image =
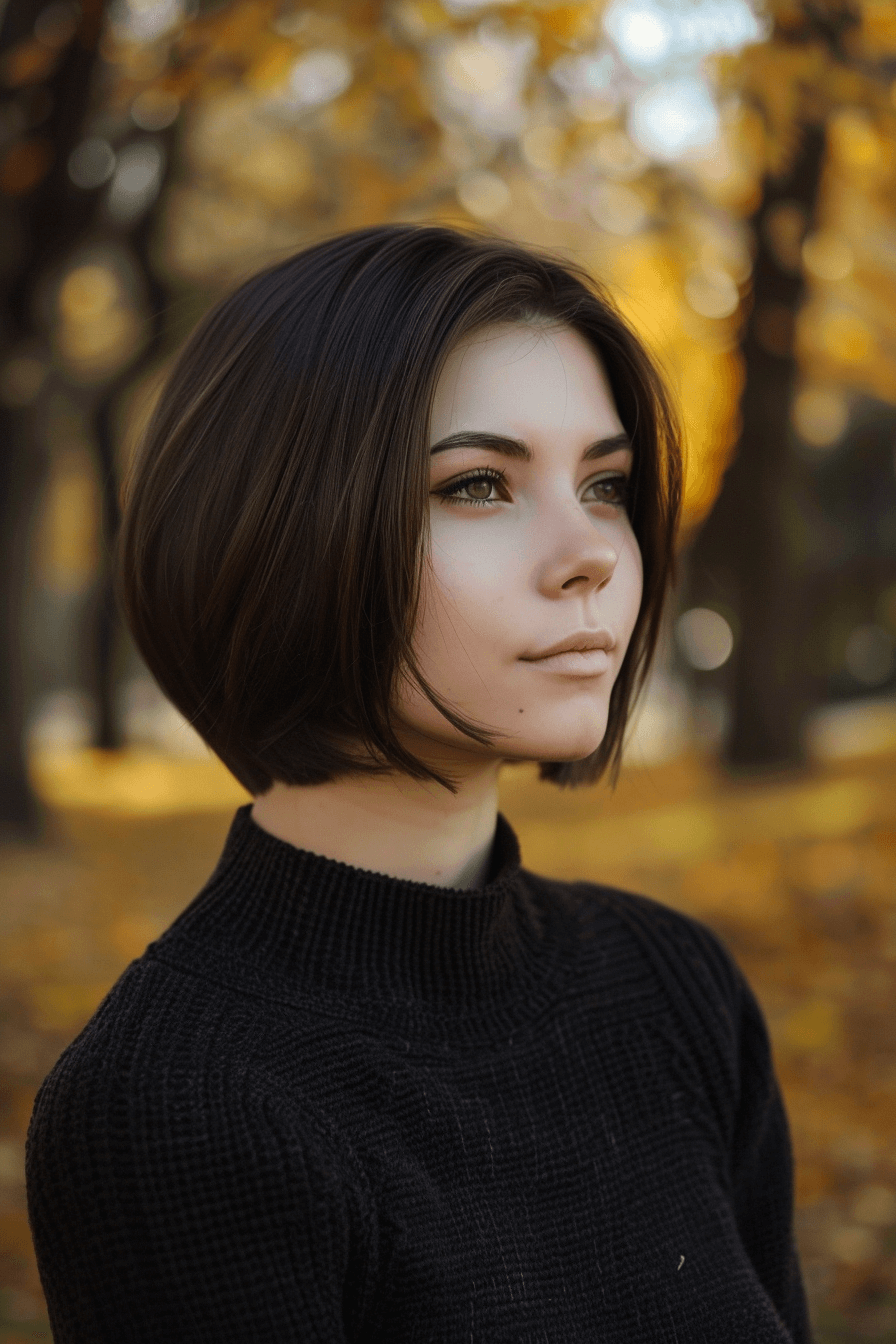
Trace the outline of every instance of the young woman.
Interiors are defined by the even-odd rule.
[[[62,1344],[375,1344],[803,1344],[810,1336],[792,1229],[792,1164],[788,1129],[758,1002],[728,953],[705,926],[649,899],[590,884],[553,882],[522,869],[513,830],[496,809],[501,763],[538,760],[543,779],[576,785],[617,767],[627,712],[652,655],[672,562],[681,475],[674,418],[650,361],[605,294],[575,269],[509,244],[434,227],[373,228],[322,243],[248,281],[204,320],[171,373],[128,486],[121,552],[122,598],[136,641],[160,685],[256,799],[237,813],[216,871],[186,911],[126,971],[40,1088],[28,1144],[29,1215],[55,1337]]]

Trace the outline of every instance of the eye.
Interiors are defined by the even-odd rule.
[[[611,473],[591,481],[587,487],[584,494],[585,502],[594,502],[605,503],[618,508],[628,507],[630,491],[630,479],[625,473]],[[594,492],[591,499],[586,498],[590,492]]]
[[[469,505],[488,505],[498,501],[497,486],[504,479],[505,473],[495,468],[484,468],[452,482],[434,493],[449,501]]]

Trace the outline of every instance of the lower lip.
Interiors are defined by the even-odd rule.
[[[530,661],[536,666],[548,671],[568,676],[583,677],[593,677],[603,674],[609,669],[610,663],[608,652],[602,648],[583,651],[568,651]]]

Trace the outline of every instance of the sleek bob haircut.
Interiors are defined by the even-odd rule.
[[[389,714],[398,677],[409,674],[452,725],[480,743],[490,743],[488,725],[470,723],[437,697],[415,664],[412,642],[422,572],[428,555],[429,419],[435,387],[446,356],[463,337],[487,324],[511,321],[565,324],[587,339],[603,363],[621,420],[635,451],[630,517],[643,559],[643,599],[633,635],[611,695],[607,732],[599,750],[578,763],[542,763],[541,776],[563,784],[585,783],[618,769],[627,716],[653,656],[672,568],[681,490],[681,450],[676,415],[649,356],[602,288],[576,267],[503,240],[437,227],[398,225],[367,228],[322,242],[250,278],[209,312],[188,341],[170,374],[126,483],[118,566],[119,598],[139,650],[163,690],[248,791],[257,796],[274,783],[312,784],[350,773],[392,770],[454,786],[402,747]]]

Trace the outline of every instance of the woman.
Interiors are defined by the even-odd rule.
[[[374,228],[322,243],[248,281],[206,318],[181,355],[154,416],[127,492],[121,552],[122,600],[138,646],[163,689],[255,798],[237,812],[219,864],[196,900],[123,976],[40,1088],[28,1142],[28,1192],[35,1244],[56,1341],[570,1344],[769,1344],[810,1338],[792,1230],[792,1166],[788,1132],[761,1011],[730,955],[703,925],[648,899],[585,883],[552,882],[521,869],[516,841],[495,800],[503,761],[539,760],[542,777],[569,786],[617,769],[628,708],[651,660],[672,563],[681,474],[674,418],[649,359],[604,294],[572,268],[509,244],[435,228]]]

